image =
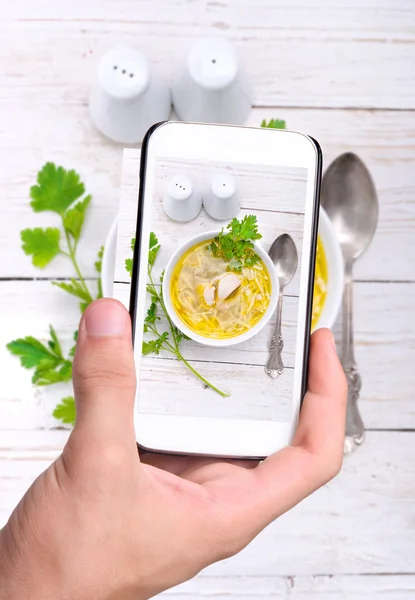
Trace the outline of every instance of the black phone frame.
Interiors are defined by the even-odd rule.
[[[323,159],[321,148],[318,142],[312,136],[306,136],[312,141],[317,155],[312,226],[312,232],[307,301],[306,321],[304,339],[304,357],[302,373],[300,412],[308,386],[308,379],[310,344],[310,339],[315,272],[315,264],[317,245],[320,199]],[[147,155],[149,140],[154,131],[169,121],[163,121],[153,125],[144,136],[141,148],[139,175],[139,182],[135,245],[133,257],[132,277],[131,281],[129,310],[132,324],[132,341],[134,346],[137,306],[137,295],[139,276],[140,252],[142,229],[142,220],[145,189],[145,173],[147,161]],[[137,446],[140,454],[150,453],[157,454],[168,454],[178,456],[186,456],[179,453],[170,453],[158,450],[148,449],[142,446],[137,441]],[[262,460],[267,457],[244,457],[248,460]]]

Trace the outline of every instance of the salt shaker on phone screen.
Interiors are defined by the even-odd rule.
[[[184,174],[179,173],[173,176],[168,182],[166,186],[163,198],[163,207],[166,214],[173,220],[181,222],[189,221],[193,219],[200,213],[202,206],[202,197],[194,188],[190,179]]]
[[[114,141],[125,144],[139,143],[152,124],[169,119],[171,107],[170,92],[166,84],[156,79],[150,72],[149,64],[144,56],[134,48],[128,47],[117,47],[106,53],[100,60],[95,80],[90,95],[90,114],[93,122],[99,131]]]
[[[199,41],[191,49],[185,67],[174,82],[172,88],[172,96],[174,107],[181,120],[195,122],[200,121],[224,124],[240,124],[244,123],[251,109],[251,88],[233,47],[227,40],[211,38]]]

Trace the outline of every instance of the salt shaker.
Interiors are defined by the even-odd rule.
[[[241,68],[235,51],[232,45],[225,39],[208,38],[197,42],[191,49],[184,69],[173,84],[172,89],[172,96],[174,107],[180,119],[187,121],[199,121],[226,124],[240,124],[244,123],[251,109],[251,88],[244,72]]]
[[[170,179],[166,187],[163,199],[163,206],[164,210],[169,217],[175,221],[184,222],[192,220],[200,213],[202,206],[202,197],[193,188],[191,180],[184,174],[177,174]]]
[[[151,75],[149,65],[145,57],[136,49],[129,47],[117,47],[109,51],[101,58],[90,96],[90,114],[93,122],[99,131],[116,142],[127,144],[139,143],[148,129],[155,123],[169,119],[171,107],[170,91],[167,86]]]
[[[238,191],[233,177],[229,174],[223,173],[214,176],[209,187],[203,195],[203,205],[207,213],[213,218],[219,220],[229,220],[235,217],[238,213],[240,209],[240,200]]]

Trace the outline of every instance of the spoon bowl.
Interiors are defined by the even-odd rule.
[[[356,260],[365,250],[371,241],[376,230],[378,219],[378,201],[375,187],[368,169],[358,156],[352,153],[346,153],[339,156],[330,166],[323,177],[321,193],[321,203],[329,216],[338,236],[345,260]]]
[[[298,266],[298,253],[294,241],[290,235],[285,233],[276,238],[270,248],[269,255],[275,266],[276,274],[281,286],[285,286],[293,278]]]

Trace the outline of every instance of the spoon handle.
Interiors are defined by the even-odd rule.
[[[282,374],[284,369],[281,354],[284,344],[281,331],[282,310],[283,298],[283,286],[280,285],[279,295],[278,299],[276,321],[275,329],[270,342],[270,354],[267,363],[265,367],[265,371],[270,377],[275,378]]]
[[[347,454],[355,450],[364,440],[365,435],[364,426],[357,404],[359,397],[361,386],[361,377],[358,371],[354,355],[353,318],[353,298],[352,275],[352,262],[347,261],[345,271],[345,284],[343,296],[343,306],[342,325],[343,329],[342,352],[342,364],[347,379],[348,387],[347,412],[344,451]]]

